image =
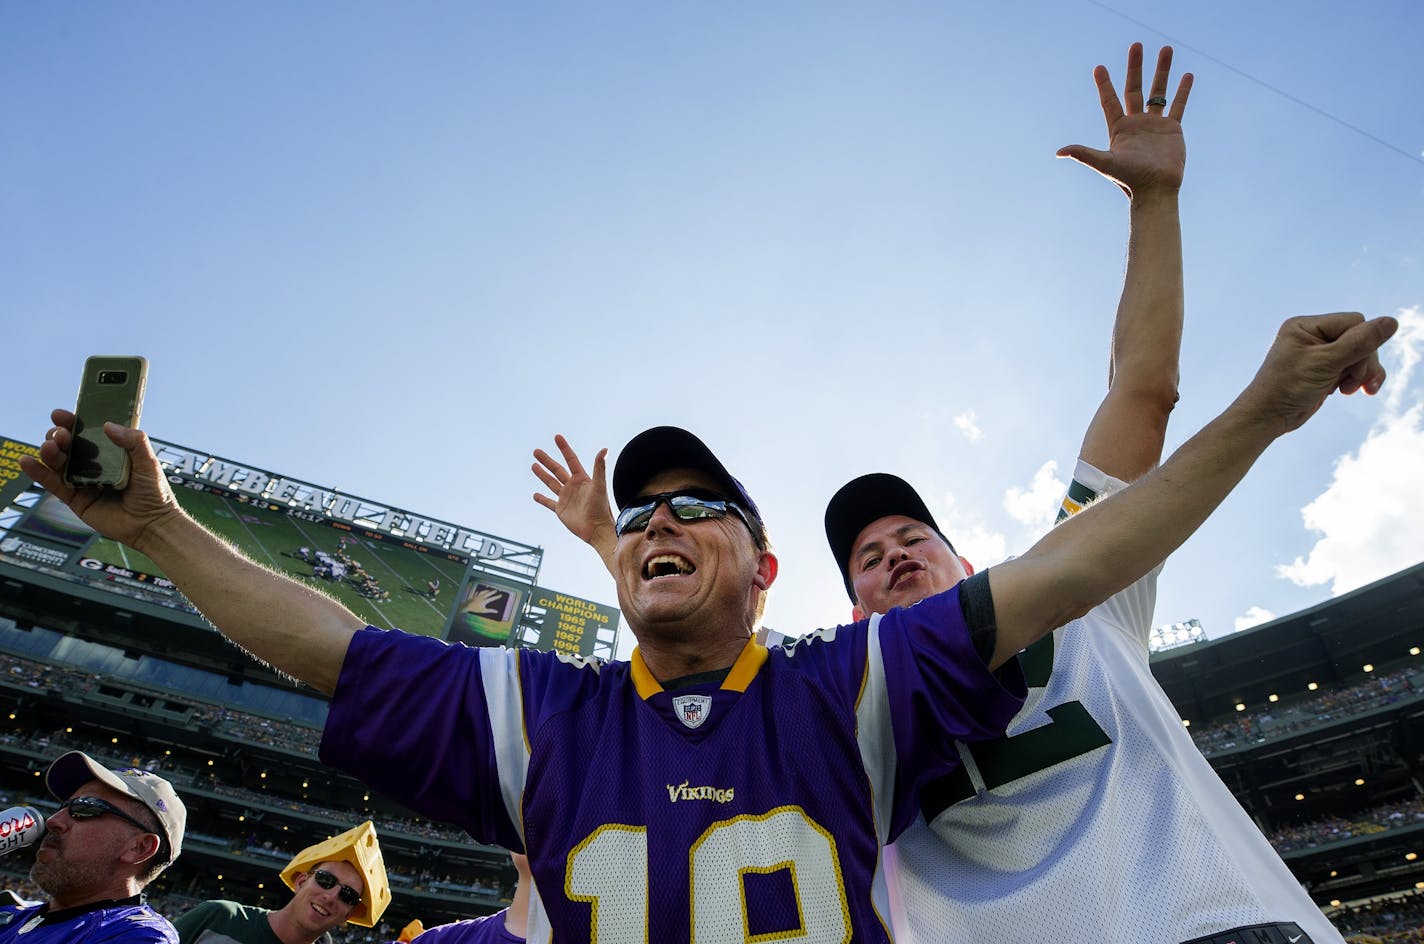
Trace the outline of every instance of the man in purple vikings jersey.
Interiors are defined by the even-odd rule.
[[[658,941],[735,934],[875,941],[886,937],[872,897],[881,844],[915,814],[914,795],[923,776],[953,761],[927,748],[949,730],[970,741],[994,737],[1019,705],[1017,670],[1004,686],[985,664],[995,645],[986,586],[936,601],[879,633],[864,624],[827,633],[793,652],[771,652],[748,641],[756,598],[773,580],[776,566],[754,501],[699,439],[676,427],[658,427],[636,437],[620,456],[613,487],[625,512],[619,549],[620,601],[641,642],[630,663],[597,664],[525,650],[470,650],[396,633],[359,632],[347,651],[323,742],[323,757],[432,816],[462,823],[475,834],[527,848],[544,912],[561,939],[638,940],[647,928]],[[399,696],[417,685],[424,696],[418,703]],[[400,713],[372,709],[402,703]]]
[[[83,753],[74,750],[58,758],[46,771],[46,785],[62,806],[46,820],[48,830],[36,853],[30,878],[50,896],[48,901],[0,905],[0,942],[46,944],[177,944],[178,937],[171,924],[146,904],[142,890],[180,854],[186,819],[186,808],[166,780],[146,771],[134,769],[108,770]]]
[[[1025,553],[912,607],[816,634],[774,653],[751,641],[756,611],[777,570],[760,514],[747,491],[697,438],[672,426],[635,436],[620,456],[613,477],[618,537],[613,553],[621,608],[640,645],[629,663],[600,663],[544,652],[469,648],[369,626],[332,599],[250,561],[182,512],[144,432],[109,424],[105,434],[129,453],[133,474],[122,492],[70,488],[63,479],[75,418],[57,409],[38,458],[22,457],[22,469],[99,532],[147,554],[224,634],[262,660],[334,696],[321,755],[427,815],[459,823],[478,839],[527,852],[543,906],[531,920],[529,940],[590,941],[888,941],[879,851],[917,815],[920,787],[959,763],[951,742],[994,738],[1018,709],[1024,685],[1013,655],[1148,572],[1195,530],[1273,440],[1306,422],[1332,390],[1379,385],[1384,376],[1375,353],[1397,327],[1395,320],[1340,313],[1287,321],[1255,377],[1233,404],[1154,473],[1059,526]]]

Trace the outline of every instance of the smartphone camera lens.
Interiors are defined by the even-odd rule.
[[[127,372],[118,370],[105,370],[98,373],[98,383],[102,385],[122,384],[126,382],[127,376]]]

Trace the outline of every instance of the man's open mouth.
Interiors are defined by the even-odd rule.
[[[696,571],[695,566],[681,556],[670,554],[663,554],[651,558],[643,565],[643,577],[648,580],[652,580],[662,577],[690,575]]]

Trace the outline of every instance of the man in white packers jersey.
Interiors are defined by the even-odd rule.
[[[1019,657],[1031,693],[999,741],[956,746],[964,765],[922,792],[922,816],[885,853],[897,941],[1043,942],[1122,941],[1265,944],[1303,944],[1342,941],[1197,749],[1149,668],[1148,641],[1159,569],[1023,652]],[[1129,271],[1114,333],[1109,392],[1088,429],[1061,517],[1143,475],[1159,462],[1167,418],[1175,398],[1182,304],[1176,192],[1185,151],[1166,125],[1180,119],[1188,85],[1183,85],[1165,118],[1168,50],[1164,50],[1144,110],[1138,46],[1129,56],[1123,110],[1102,67],[1095,72],[1112,141],[1109,152],[1060,151],[1119,181],[1133,200]],[[825,517],[827,536],[859,619],[913,603],[954,586],[973,570],[954,550],[913,488],[893,475],[878,473],[852,480],[831,499]],[[1135,131],[1144,147],[1131,152],[1118,147],[1121,137]]]

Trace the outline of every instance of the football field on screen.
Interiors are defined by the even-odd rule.
[[[261,564],[283,572],[334,597],[374,627],[397,627],[424,635],[441,636],[466,567],[435,553],[422,553],[389,541],[373,541],[324,524],[300,520],[265,508],[254,507],[227,496],[177,487],[174,491],[181,505],[199,522]],[[375,580],[388,599],[375,599],[360,592],[358,580],[350,574],[338,580],[314,577],[314,565],[296,556],[304,546],[314,561],[317,550],[334,557],[342,552]],[[158,566],[143,554],[98,536],[85,553],[96,560],[155,575],[163,575]],[[437,579],[440,589],[433,600],[427,585]]]

